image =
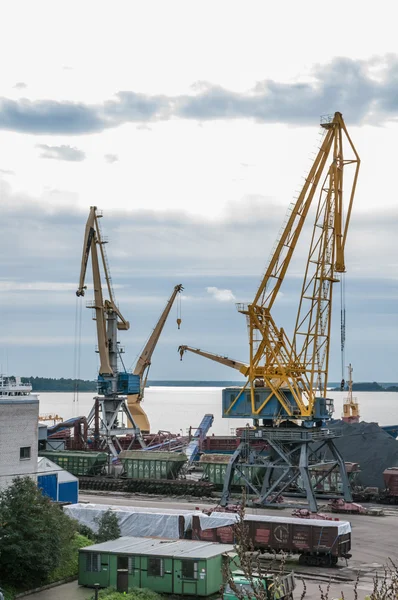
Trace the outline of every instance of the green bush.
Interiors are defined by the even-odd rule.
[[[75,530],[75,524],[59,507],[51,503],[49,499],[44,497],[34,481],[28,477],[15,478],[10,486],[0,493],[0,553],[0,570],[2,583],[6,586],[14,586],[20,590],[38,587],[47,581],[54,570],[58,568],[61,559],[62,549],[70,543],[74,536]]]
[[[162,597],[154,591],[148,589],[134,588],[128,593],[123,593],[117,592],[113,587],[108,589],[102,590],[99,593],[99,599],[102,600],[161,600]],[[91,600],[94,600],[94,595],[93,595]]]
[[[118,517],[116,513],[110,509],[109,509],[101,515],[95,518],[94,520],[98,526],[98,531],[95,538],[98,544],[104,542],[117,539],[121,536],[120,525],[119,527]]]
[[[93,544],[94,542],[90,539],[78,533],[75,533],[71,541],[62,548],[62,552],[60,562],[58,566],[51,574],[49,578],[50,583],[73,577],[77,577],[78,573],[78,559],[79,549]]]
[[[76,521],[77,525],[77,529],[78,533],[85,537],[90,539],[91,540],[95,540],[95,534],[93,530],[89,527]]]

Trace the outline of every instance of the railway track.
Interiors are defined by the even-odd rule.
[[[214,485],[208,482],[196,481],[185,479],[168,480],[154,479],[136,479],[100,477],[95,477],[79,476],[79,486],[80,490],[110,491],[119,492],[137,493],[167,495],[173,495],[199,497],[211,497],[214,491]]]

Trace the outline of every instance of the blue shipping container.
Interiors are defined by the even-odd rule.
[[[58,483],[56,474],[48,474],[44,475],[38,475],[37,482],[38,488],[42,490],[43,495],[48,496],[52,501],[57,501],[57,493]]]
[[[59,483],[58,488],[58,502],[70,502],[74,504],[78,502],[78,481],[71,481]]]

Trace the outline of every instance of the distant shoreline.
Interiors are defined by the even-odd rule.
[[[31,383],[34,392],[72,392],[76,391],[83,392],[97,392],[96,381],[88,380],[77,380],[62,378],[22,377],[22,382]],[[148,387],[219,387],[242,386],[245,381],[223,380],[148,380]],[[398,383],[357,382],[353,384],[353,392],[398,392]],[[335,382],[330,382],[328,386],[332,392],[342,391],[346,392],[346,389],[342,390],[339,384]]]

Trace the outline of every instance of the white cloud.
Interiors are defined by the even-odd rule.
[[[13,346],[66,346],[72,346],[76,344],[76,338],[73,336],[26,336],[10,335],[3,338],[4,345]],[[85,336],[80,338],[79,342],[84,345],[93,344],[93,338],[91,337]]]
[[[217,301],[222,302],[233,302],[237,300],[231,290],[225,289],[220,289],[216,287],[208,287],[207,286],[206,291],[214,297]]]
[[[0,280],[0,291],[6,292],[25,291],[37,291],[41,292],[46,291],[52,292],[61,291],[76,291],[78,286],[77,283],[57,282],[20,282],[9,280]],[[119,289],[123,287],[121,284],[113,284],[113,289]],[[92,284],[90,283],[86,285],[88,290],[92,289]],[[106,290],[107,288],[106,284],[103,284],[101,289]]]

